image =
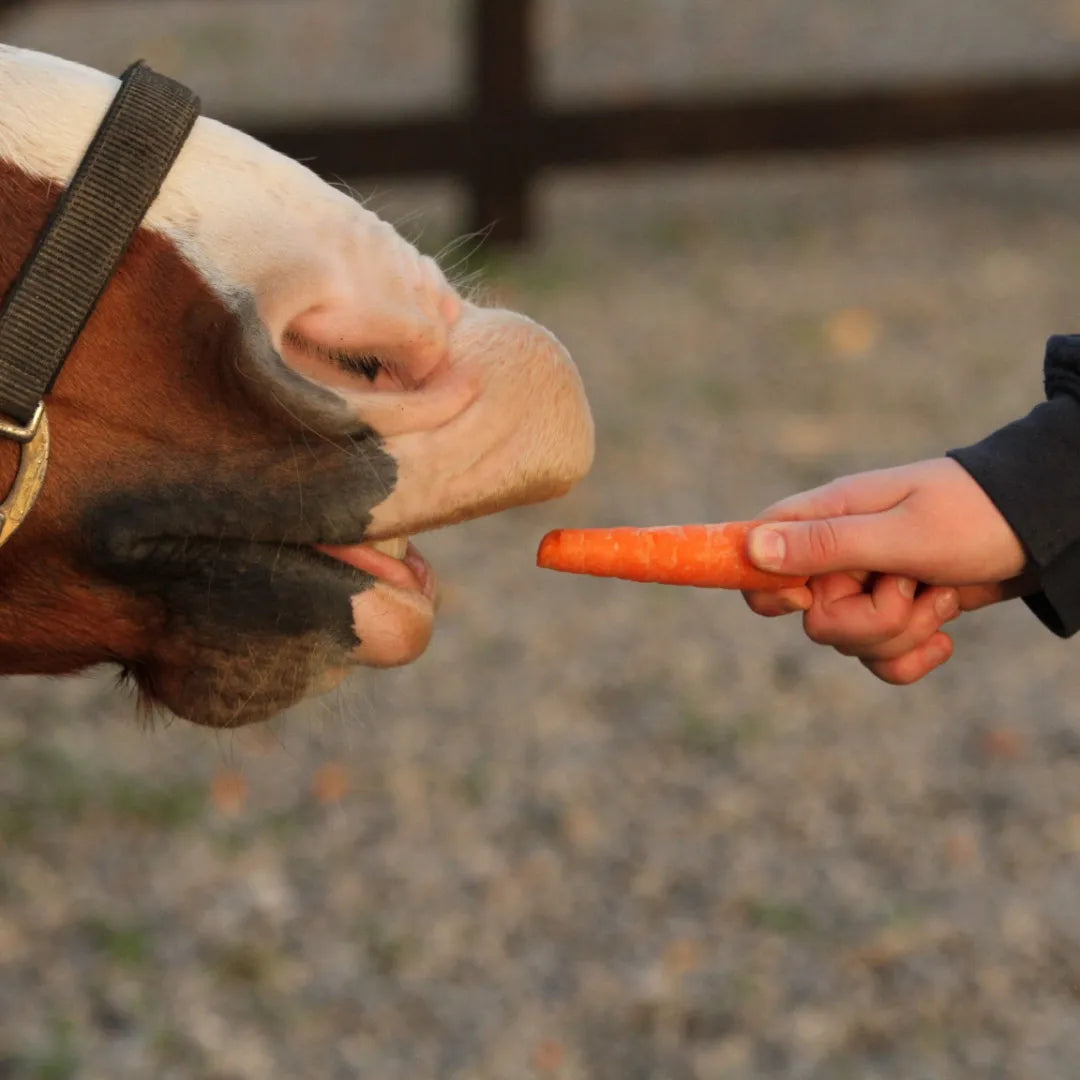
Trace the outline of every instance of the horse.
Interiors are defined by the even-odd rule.
[[[144,704],[208,726],[231,727],[267,719],[309,695],[326,691],[357,667],[381,668],[414,662],[429,644],[437,603],[437,575],[410,539],[418,533],[564,494],[587,473],[594,454],[594,427],[581,375],[554,334],[520,313],[483,305],[453,285],[438,264],[348,193],[238,130],[200,115],[87,320],[45,402],[51,438],[48,470],[34,507],[0,551],[0,674],[63,674],[110,663],[133,681]],[[106,73],[41,53],[0,45],[0,290],[10,290],[116,94],[119,81]],[[20,445],[0,438],[0,497],[20,467]]]

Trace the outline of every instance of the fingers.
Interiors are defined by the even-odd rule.
[[[912,579],[888,575],[880,577],[869,590],[863,590],[851,576],[834,573],[814,582],[814,604],[804,617],[804,627],[810,640],[835,648],[843,654],[874,662],[896,659],[929,640],[943,624],[960,613],[956,589],[931,587],[915,597],[916,584]]]
[[[806,521],[790,521],[759,526],[749,533],[747,550],[751,561],[762,570],[810,576],[857,568],[872,567],[885,572],[901,572],[922,546],[918,535],[913,535],[910,520],[892,509],[878,513],[828,517]]]
[[[776,617],[808,610],[813,602],[813,595],[807,586],[769,591],[747,592],[743,594],[748,605],[756,614],[768,617]]]
[[[855,657],[874,675],[888,684],[903,686],[917,682],[948,661],[954,653],[954,642],[940,627],[960,614],[1025,594],[1032,586],[1020,578],[1005,583],[959,587],[934,586],[915,595],[914,580],[892,575],[880,576],[868,590],[866,574],[834,573],[814,580],[810,588],[771,593],[747,594],[747,603],[760,615],[778,615],[804,610],[804,628],[811,641],[832,647],[844,655]]]
[[[888,660],[863,660],[864,666],[880,679],[890,684],[901,686],[909,685],[923,678],[951,658],[954,648],[952,640],[946,633],[938,631],[926,641],[898,657]]]
[[[962,584],[1003,581],[1022,573],[1027,558],[1022,545],[989,496],[959,464],[945,457],[895,469],[857,474],[783,500],[757,516],[765,521],[748,534],[748,557],[762,570],[810,577],[842,570],[865,569],[913,577],[928,582]]]
[[[813,642],[832,647],[844,655],[856,657],[877,677],[894,685],[907,685],[921,679],[952,656],[953,642],[940,628],[960,613],[962,600],[958,590],[950,587],[930,587],[919,593],[914,579],[888,574],[871,580],[866,574],[833,573],[814,578],[808,588],[769,594],[748,594],[746,600],[753,610],[768,616],[803,609],[804,631]],[[967,603],[989,602],[988,598],[968,591]],[[808,592],[812,602],[805,603]]]
[[[804,630],[813,642],[832,647],[844,655],[858,658],[873,674],[887,682],[902,686],[918,680],[948,659],[952,652],[952,641],[940,628],[960,613],[964,602],[973,605],[990,602],[990,596],[969,588],[964,598],[956,588],[941,586],[926,588],[920,593],[914,579],[896,575],[883,575],[873,579],[865,573],[832,573],[813,578],[808,587],[771,593],[747,593],[745,599],[753,611],[766,616],[776,616],[802,610]]]
[[[911,468],[899,467],[865,472],[840,478],[818,487],[785,498],[771,505],[756,516],[762,520],[791,521],[838,517],[855,514],[870,514],[883,511],[897,505],[910,495],[913,489],[913,474]]]
[[[868,670],[881,680],[893,685],[909,685],[923,678],[948,660],[953,652],[953,641],[939,628],[961,612],[958,590],[945,587],[927,589],[913,599],[909,599],[911,580],[891,577],[880,580],[871,594],[835,602],[826,614],[822,634],[840,653],[858,658]]]
[[[808,577],[808,588],[772,593],[746,593],[747,604],[757,613],[771,616],[802,610],[804,629],[811,640],[857,658],[876,675],[889,683],[906,684],[922,678],[952,656],[953,642],[940,628],[956,615],[1026,593],[1032,584],[1022,577],[1026,556],[1020,543],[985,493],[957,463],[942,457],[901,467],[849,476],[780,501],[756,516],[763,521],[748,535],[747,552],[751,561],[762,570]],[[915,582],[938,584],[920,587]]]

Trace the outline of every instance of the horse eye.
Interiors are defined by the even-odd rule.
[[[323,357],[335,364],[343,371],[363,376],[370,382],[374,383],[380,371],[386,370],[387,364],[375,354],[351,352],[345,349],[330,347],[313,342],[292,329],[285,332],[285,341],[303,352]]]
[[[344,370],[364,376],[369,382],[374,382],[378,374],[385,366],[379,357],[369,354],[336,353],[332,357],[339,365]]]

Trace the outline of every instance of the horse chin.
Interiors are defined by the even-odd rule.
[[[348,656],[329,635],[312,634],[301,637],[246,638],[230,647],[185,639],[171,639],[150,659],[125,666],[125,678],[136,687],[143,717],[168,714],[208,727],[234,728],[266,720],[310,695],[331,690],[351,667]]]
[[[209,727],[232,728],[264,721],[309,697],[319,696],[337,687],[356,667],[387,668],[412,663],[424,653],[433,633],[436,603],[433,591],[406,590],[380,582],[351,597],[355,639],[349,647],[343,644],[337,628],[292,635],[275,634],[271,629],[237,636],[222,634],[220,627],[185,627],[160,639],[151,658],[125,667],[125,675],[138,691],[142,715],[149,717],[160,711]]]

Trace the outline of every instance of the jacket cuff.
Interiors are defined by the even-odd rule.
[[[1049,400],[1037,406],[1027,416],[1004,427],[971,446],[949,451],[948,456],[964,467],[989,496],[1026,549],[1032,568],[1036,571],[1039,590],[1023,598],[1031,610],[1053,633],[1066,638],[1080,630],[1080,334],[1051,337],[1046,351],[1045,386]]]

